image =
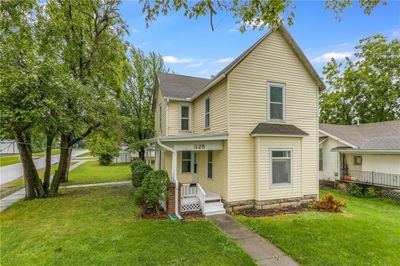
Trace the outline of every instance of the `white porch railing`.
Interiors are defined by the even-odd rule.
[[[196,211],[200,210],[204,211],[204,207],[206,194],[204,190],[199,183],[194,184],[182,184],[181,189],[181,211],[183,212]]]
[[[204,190],[199,183],[196,184],[197,188],[197,197],[200,203],[200,207],[203,213],[204,213],[204,209],[206,194]]]

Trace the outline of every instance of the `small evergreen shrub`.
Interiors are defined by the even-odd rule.
[[[375,188],[373,187],[369,187],[365,190],[364,195],[368,198],[373,198],[378,196],[378,194]]]
[[[363,195],[363,189],[359,186],[356,184],[352,184],[350,189],[350,193],[356,197],[363,197],[364,193]]]
[[[136,190],[135,197],[135,202],[142,207],[145,212],[148,212],[154,210],[159,214],[160,210],[160,202],[168,200],[168,194],[169,180],[167,172],[160,170],[155,171],[150,171],[146,176],[143,181],[141,186]]]
[[[332,193],[328,193],[328,194],[322,197],[321,197],[319,201],[315,203],[313,207],[317,209],[330,211],[331,212],[342,212],[342,208],[345,207],[346,207],[346,205],[345,201],[343,201],[336,199]]]
[[[100,154],[98,160],[101,166],[102,165],[110,165],[112,162],[113,156],[109,154]]]
[[[145,177],[152,169],[149,165],[145,164],[140,164],[135,168],[133,173],[132,176],[132,182],[133,186],[138,187],[140,187]]]
[[[131,170],[132,174],[133,174],[137,166],[145,164],[145,162],[143,160],[139,159],[134,159],[131,164]]]

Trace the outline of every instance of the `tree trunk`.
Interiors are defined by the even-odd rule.
[[[46,192],[43,188],[42,184],[33,161],[30,145],[24,138],[22,133],[16,133],[16,138],[24,173],[25,185],[25,199],[33,199],[37,197],[41,198],[46,196]]]
[[[51,183],[50,192],[51,194],[55,194],[58,193],[59,186],[60,182],[64,179],[67,169],[68,165],[69,147],[69,144],[70,136],[65,134],[61,134],[60,149],[60,158],[57,172],[55,174]]]
[[[67,167],[65,173],[65,175],[63,176],[61,176],[61,182],[68,182],[68,177],[69,171],[72,155],[72,147],[69,147],[68,150]]]
[[[48,134],[47,137],[46,156],[46,162],[44,174],[44,178],[43,187],[47,194],[49,192],[50,178],[51,168],[52,164],[51,163],[52,149],[52,145],[54,137],[52,134]]]
[[[144,161],[145,159],[145,151],[143,147],[141,149],[140,147],[139,154],[139,158]]]

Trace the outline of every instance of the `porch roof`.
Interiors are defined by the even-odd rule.
[[[163,142],[181,142],[200,141],[204,141],[223,140],[227,140],[229,134],[226,132],[221,132],[217,133],[213,133],[195,134],[188,134],[176,136],[162,136],[146,140],[146,142],[151,143],[157,142],[157,140],[159,140]]]
[[[309,135],[309,134],[295,126],[290,124],[259,123],[253,130],[250,134],[250,135],[254,137],[259,136],[274,136],[293,137],[300,137]]]

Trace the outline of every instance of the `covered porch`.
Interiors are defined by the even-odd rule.
[[[175,213],[183,213],[187,212],[200,211],[206,216],[210,215],[221,214],[226,212],[223,206],[222,199],[220,182],[215,182],[216,174],[222,166],[218,164],[221,159],[228,135],[227,133],[194,134],[178,136],[166,136],[153,139],[155,150],[155,169],[159,169],[167,171],[175,188],[173,195],[175,199]],[[219,181],[222,176],[218,176]]]

